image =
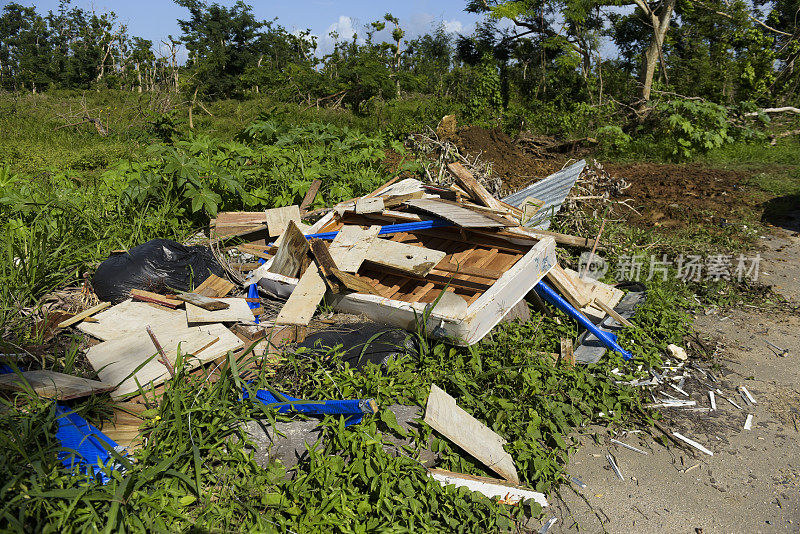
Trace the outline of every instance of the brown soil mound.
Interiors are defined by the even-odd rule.
[[[460,129],[454,139],[456,145],[462,153],[471,158],[479,156],[481,160],[492,164],[493,175],[501,178],[504,184],[504,191],[509,192],[514,191],[548,175],[558,170],[563,166],[563,162],[534,158],[524,153],[506,133],[500,128],[488,129],[481,127],[474,126]]]
[[[631,212],[628,221],[643,226],[661,226],[669,228],[682,227],[700,220],[716,217],[722,222],[744,209],[752,209],[755,205],[745,191],[744,180],[750,176],[749,172],[708,168],[697,164],[683,165],[638,163],[619,165],[605,164],[605,169],[612,175],[624,178],[632,186],[623,192],[622,198],[633,198],[632,204],[642,215]]]

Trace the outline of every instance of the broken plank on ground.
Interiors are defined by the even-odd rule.
[[[430,394],[428,398],[424,421],[426,423],[501,476],[514,484],[519,485],[519,479],[512,456],[502,448],[508,442],[500,436],[457,405],[455,399],[432,383]]]
[[[328,249],[327,243],[320,239],[313,239],[309,243],[313,256],[328,287],[334,293],[340,293],[341,289],[339,281],[335,274],[338,269]]]
[[[301,223],[300,209],[298,205],[292,205],[284,207],[270,209],[265,211],[266,220],[268,233],[270,237],[276,237],[282,234],[291,220],[297,223]]]
[[[378,265],[402,271],[406,271],[419,276],[426,276],[447,254],[442,251],[421,247],[384,239],[375,239],[367,252],[365,260]]]
[[[555,287],[566,299],[571,305],[579,309],[588,305],[591,301],[588,295],[588,291],[583,281],[575,277],[570,276],[559,264],[555,264],[551,270],[546,275],[549,281],[551,281]]]
[[[130,296],[135,300],[154,303],[171,308],[176,308],[183,303],[179,300],[172,299],[160,294],[144,290],[132,289],[130,292]]]
[[[292,325],[303,326],[308,325],[319,303],[322,299],[326,290],[326,284],[316,263],[312,262],[306,270],[279,313],[275,323],[281,325]]]
[[[0,375],[0,388],[18,391],[25,391],[30,388],[40,397],[58,400],[68,400],[111,390],[116,386],[102,382],[47,370],[35,370],[19,373],[8,373]]]
[[[230,306],[227,302],[217,300],[195,293],[180,293],[176,295],[178,300],[194,305],[209,311],[214,311],[226,309]]]
[[[76,327],[81,331],[104,341],[120,338],[131,334],[144,332],[145,326],[150,325],[157,336],[162,332],[187,327],[186,312],[182,310],[174,310],[153,306],[147,303],[127,300],[96,315],[97,323],[81,323]]]
[[[189,325],[197,324],[201,324],[227,322],[252,322],[254,318],[253,314],[247,302],[244,298],[223,298],[218,301],[228,305],[226,308],[212,311],[203,308],[189,303],[186,304],[186,319]]]
[[[103,302],[99,304],[75,315],[68,319],[58,324],[58,328],[65,328],[72,325],[77,323],[107,308],[111,305],[109,302]]]
[[[465,487],[472,491],[476,491],[489,498],[498,497],[500,503],[514,505],[526,500],[532,499],[543,507],[547,507],[548,503],[545,494],[515,485],[503,480],[453,472],[441,469],[428,469],[429,476],[444,485],[453,485],[457,487]]]
[[[141,331],[104,342],[89,348],[86,353],[87,358],[103,382],[120,386],[110,394],[116,398],[138,391],[137,381],[143,388],[149,385],[157,385],[170,378],[167,368],[158,361],[157,350],[143,327]],[[244,343],[221,324],[198,327],[189,327],[159,332],[158,339],[171,365],[175,366],[179,344],[184,364],[188,369],[192,369],[207,361],[213,360],[243,347]],[[142,367],[133,374],[140,365]]]
[[[356,200],[355,205],[355,213],[360,214],[379,213],[383,211],[384,207],[384,202],[382,197],[363,197]]]
[[[353,273],[357,272],[364,260],[372,244],[376,240],[381,227],[377,224],[364,229],[359,226],[353,225],[346,225],[339,230],[332,243],[329,250],[332,256],[338,258],[336,263],[339,270],[346,272]]]
[[[267,271],[289,277],[296,277],[301,269],[307,256],[309,250],[309,246],[306,238],[294,221],[290,221],[282,235],[282,239],[274,258]]]
[[[213,298],[224,297],[234,288],[234,284],[226,279],[213,274],[211,274],[208,278],[195,288],[193,292],[200,295]]]
[[[490,208],[498,210],[503,210],[502,204],[489,193],[474,177],[462,164],[456,162],[447,165],[448,169],[456,178],[461,187],[469,193],[473,199]]]

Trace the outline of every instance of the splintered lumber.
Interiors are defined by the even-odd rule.
[[[271,237],[276,237],[282,234],[291,220],[297,223],[301,223],[300,209],[298,205],[293,205],[284,207],[270,209],[265,211],[268,234]]]
[[[306,238],[294,221],[289,221],[283,234],[280,244],[273,260],[267,272],[270,272],[290,277],[296,277],[298,274],[310,249]]]
[[[384,239],[375,239],[369,249],[365,259],[371,263],[414,274],[418,276],[426,276],[446,256],[445,252]]]
[[[163,332],[187,327],[186,312],[182,310],[174,310],[157,307],[147,303],[127,300],[96,315],[97,323],[80,323],[77,327],[80,331],[105,341],[136,333],[144,334],[145,325],[151,325],[158,336]]]
[[[333,294],[341,292],[341,288],[338,280],[335,275],[334,271],[338,270],[337,266],[332,258],[327,245],[322,239],[312,239],[309,244],[313,255],[327,285]]]
[[[501,504],[515,505],[523,501],[532,499],[543,507],[548,507],[548,502],[545,495],[520,486],[513,485],[504,480],[458,473],[440,469],[428,469],[428,475],[444,486],[451,485],[458,487],[465,487],[472,491],[476,491],[489,498],[498,497]]]
[[[227,302],[225,302],[194,293],[180,293],[176,295],[178,300],[194,305],[209,311],[214,311],[226,309],[230,306]]]
[[[103,302],[99,304],[73,316],[70,318],[58,324],[58,328],[65,328],[81,321],[88,317],[93,315],[108,308],[111,304],[108,302]]]
[[[586,306],[591,302],[584,284],[580,279],[571,277],[559,264],[555,264],[551,270],[547,273],[547,278],[553,283],[556,288],[569,302],[573,306],[577,308],[582,308]]]
[[[163,295],[157,293],[136,289],[132,289],[130,292],[131,297],[136,300],[154,303],[174,309],[183,303],[179,300],[171,299]]]
[[[338,233],[335,237],[329,249],[331,255],[337,258],[337,265],[338,269],[344,272],[353,273],[357,272],[364,260],[372,244],[376,239],[381,227],[377,224],[364,229],[362,227],[353,225],[346,225],[340,229]]]
[[[322,181],[316,178],[311,184],[299,207],[301,213],[304,213],[307,209],[313,202],[321,186]]]
[[[233,289],[234,284],[228,280],[213,274],[211,274],[205,281],[195,288],[194,293],[204,296],[213,298],[224,297]]]
[[[377,290],[365,280],[353,274],[336,269],[333,269],[333,275],[348,289],[357,293],[371,294],[380,296]]]
[[[107,391],[114,389],[114,385],[98,381],[47,370],[24,371],[20,374],[14,373],[0,374],[0,388],[16,391],[25,391],[31,388],[39,397],[58,400],[68,400]]]
[[[99,429],[108,437],[124,448],[130,451],[138,449],[143,446],[143,437],[140,428],[144,424],[143,412],[147,409],[146,405],[133,402],[118,402],[113,405],[112,421],[104,421],[99,425]]]
[[[211,235],[217,238],[227,237],[244,232],[253,232],[264,228],[265,221],[264,212],[261,211],[257,212],[222,212],[218,213],[217,218],[211,221],[212,228]]]
[[[519,479],[512,456],[504,450],[503,445],[508,442],[457,405],[455,399],[432,383],[430,394],[428,398],[424,421],[426,423],[505,479],[514,484],[519,486]]]
[[[398,206],[408,200],[418,199],[423,198],[425,193],[422,191],[417,191],[411,193],[400,195],[396,195],[381,197],[383,200],[385,210],[386,209]]]
[[[382,197],[364,197],[356,200],[355,205],[355,213],[358,214],[378,213],[384,210],[384,202]]]
[[[312,262],[302,276],[281,310],[275,322],[281,325],[289,325],[304,326],[308,325],[319,303],[322,299],[326,290],[326,284],[316,263]]]
[[[593,246],[593,240],[587,238],[579,237],[561,233],[533,228],[526,228],[525,230],[530,233],[537,235],[552,237],[558,244],[566,245],[580,248],[591,249]],[[597,248],[602,250],[602,246]]]
[[[202,324],[226,322],[253,322],[253,315],[246,300],[242,298],[224,298],[219,301],[228,304],[226,308],[210,311],[189,303],[186,304],[186,319],[189,324]]]
[[[98,344],[89,348],[86,353],[87,358],[103,382],[119,386],[111,394],[113,399],[139,391],[138,383],[144,388],[162,383],[170,378],[167,368],[158,361],[157,350],[143,327],[139,332]],[[176,366],[178,345],[183,356],[183,365],[188,369],[192,369],[207,361],[211,361],[243,347],[244,343],[223,325],[217,324],[201,327],[185,327],[173,330],[157,332],[159,341],[171,366]]]
[[[437,217],[448,221],[458,226],[466,228],[502,228],[516,225],[517,223],[511,221],[490,213],[474,210],[457,203],[438,199],[415,199],[404,202],[404,204],[416,210],[431,214]]]
[[[448,165],[448,169],[455,177],[460,186],[466,191],[479,203],[490,208],[503,211],[502,204],[489,193],[462,164],[456,162]]]
[[[596,299],[592,303],[601,309],[609,315],[615,320],[619,323],[627,327],[633,327],[634,325],[628,320],[622,316],[611,307],[606,304],[602,300]]]

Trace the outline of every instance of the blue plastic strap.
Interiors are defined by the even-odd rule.
[[[298,401],[298,403],[289,405],[285,404],[276,407],[279,413],[287,413],[292,410],[300,413],[316,415],[346,415],[345,426],[349,426],[361,422],[364,413],[373,414],[369,399],[355,400],[327,400],[312,404],[283,394],[286,400],[277,398],[273,393],[267,390],[258,390],[255,398],[265,405]],[[243,387],[243,398],[249,398],[249,394]]]
[[[617,337],[614,333],[602,330],[592,323],[586,316],[576,309],[559,295],[542,280],[534,288],[540,296],[575,319],[588,330],[593,334],[610,350],[616,351],[622,355],[625,360],[630,360],[633,356],[630,352],[621,347],[617,342]]]
[[[380,235],[402,232],[406,232],[436,228],[453,226],[453,223],[443,220],[436,219],[417,222],[396,224],[383,226],[379,232]],[[308,239],[312,238],[325,239],[334,239],[338,232],[326,232],[308,235],[305,237]]]

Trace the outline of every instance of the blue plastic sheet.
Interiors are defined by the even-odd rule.
[[[313,415],[346,415],[345,426],[360,423],[364,414],[373,414],[371,399],[341,400],[310,401],[293,398],[287,395],[282,395],[286,400],[280,399],[268,390],[257,390],[256,399],[266,405],[291,402],[291,405],[284,404],[276,407],[279,413],[286,413],[293,411]],[[243,398],[249,398],[249,393],[243,389]]]
[[[119,445],[69,408],[59,404],[56,405],[58,429],[55,436],[66,450],[59,452],[59,459],[65,467],[70,468],[78,466],[81,471],[92,476],[99,475],[104,485],[109,479],[108,475],[102,472],[101,466],[107,465],[113,458],[108,449],[119,450]]]

